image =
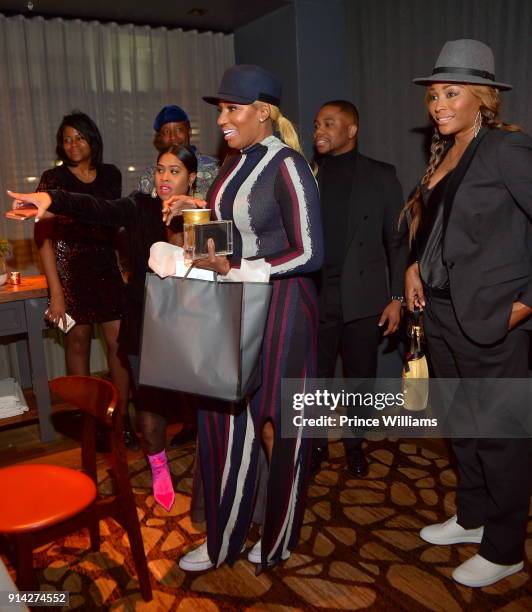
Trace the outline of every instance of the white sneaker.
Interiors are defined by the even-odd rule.
[[[194,549],[183,556],[179,559],[179,567],[184,570],[193,572],[198,571],[204,571],[215,566],[211,561],[208,555],[207,540],[197,548]]]
[[[437,545],[444,545],[462,543],[480,543],[482,539],[484,530],[483,526],[473,529],[465,529],[457,523],[457,516],[455,515],[443,523],[434,524],[423,528],[420,532],[420,537],[427,542]]]
[[[469,587],[484,587],[495,583],[504,578],[522,570],[524,566],[524,562],[511,565],[502,565],[491,562],[480,555],[476,554],[458,567],[452,573],[452,577],[456,582]]]
[[[260,564],[261,562],[261,539],[259,539],[255,544],[249,551],[247,557],[249,562],[256,564]]]
[[[256,564],[260,564],[262,560],[261,559],[261,540],[260,538],[250,550],[247,556],[249,562]],[[290,552],[288,551],[285,554],[284,552],[281,559],[286,560],[290,557]]]

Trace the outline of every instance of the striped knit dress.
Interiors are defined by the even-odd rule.
[[[262,429],[266,422],[271,421],[275,432],[271,463],[269,469],[262,538],[262,568],[271,567],[295,548],[298,542],[305,507],[311,440],[301,438],[291,439],[281,437],[281,378],[300,378],[302,382],[316,375],[317,343],[317,305],[314,282],[305,275],[321,268],[323,256],[322,233],[318,189],[310,169],[303,157],[274,136],[270,136],[226,160],[208,194],[209,204],[218,218],[234,222],[234,253],[230,264],[237,268],[241,258],[252,259],[265,258],[271,265],[273,294],[264,336],[262,360],[262,385],[246,405],[221,406],[219,410],[200,410],[198,414],[199,448],[205,495],[208,551],[212,562],[217,566],[224,562],[234,563],[244,545],[252,517]]]

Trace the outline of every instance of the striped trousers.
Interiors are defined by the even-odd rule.
[[[265,423],[271,422],[274,429],[274,440],[266,490],[262,540],[262,568],[273,566],[297,546],[305,508],[309,471],[311,440],[300,437],[294,439],[281,437],[281,378],[300,378],[302,389],[306,378],[316,377],[317,347],[317,303],[314,282],[308,278],[294,277],[273,281],[273,293],[264,335],[262,351],[262,384],[248,402],[240,405],[219,405],[214,409],[198,411],[198,434],[200,459],[205,498],[208,551],[212,562],[217,566],[224,562],[233,563],[238,557],[245,542],[253,514],[262,429]]]

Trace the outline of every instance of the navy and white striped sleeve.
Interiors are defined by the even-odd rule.
[[[312,172],[305,159],[295,151],[281,161],[276,177],[275,196],[279,206],[287,239],[286,247],[270,255],[265,259],[272,265],[271,276],[299,274],[306,274],[320,269],[323,262],[323,240],[319,194],[318,188]]]

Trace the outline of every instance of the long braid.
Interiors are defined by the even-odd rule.
[[[442,138],[437,130],[435,129],[431,142],[429,163],[421,179],[420,183],[416,188],[413,195],[406,203],[400,214],[399,221],[399,226],[401,226],[405,218],[410,219],[409,228],[409,243],[412,244],[420,224],[422,211],[421,185],[425,185],[429,182],[440,162],[447,145],[447,140]]]
[[[428,165],[425,172],[420,181],[421,185],[425,185],[429,182],[441,160],[442,155],[448,142],[444,137],[443,139],[436,128],[431,139],[430,156]]]

